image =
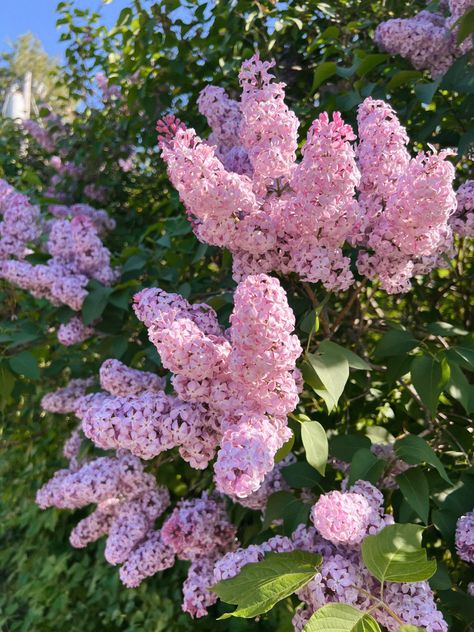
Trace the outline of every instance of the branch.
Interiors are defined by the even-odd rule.
[[[319,319],[326,338],[331,336],[329,324],[324,308],[322,309],[316,296],[313,290],[310,285],[306,282],[302,282],[302,285],[307,295],[311,302],[314,309],[319,312]]]
[[[346,316],[352,307],[366,283],[366,279],[364,279],[353,291],[348,301],[344,307],[340,312],[335,321],[330,334],[329,337],[332,337],[336,332]]]

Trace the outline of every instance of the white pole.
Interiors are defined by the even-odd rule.
[[[31,115],[31,108],[32,86],[32,74],[30,70],[25,73],[24,80],[23,92],[24,96],[25,118],[29,119]]]

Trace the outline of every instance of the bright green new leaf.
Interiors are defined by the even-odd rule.
[[[388,581],[397,582],[415,582],[429,579],[436,572],[436,561],[427,559],[426,550],[421,547],[423,527],[413,524],[394,524],[386,527],[376,535],[367,536],[362,543],[362,556],[364,563],[371,574],[382,582]]]
[[[211,588],[223,602],[239,605],[235,612],[223,614],[222,619],[234,616],[246,618],[252,618],[269,611],[276,603],[287,597],[307,584],[314,576],[322,560],[320,555],[297,550],[292,552],[284,553],[268,553],[262,561],[245,565],[237,576],[217,583]]]
[[[370,615],[361,611],[354,607],[343,603],[335,603],[333,604],[328,604],[318,609],[311,617],[303,629],[303,632],[380,632],[380,627],[376,620]]]
[[[415,511],[425,524],[428,524],[429,508],[429,487],[427,479],[423,471],[418,468],[411,468],[395,477],[402,493],[409,506]]]
[[[432,465],[438,472],[443,479],[451,485],[451,482],[442,463],[433,450],[425,440],[419,436],[411,434],[395,442],[394,448],[398,458],[411,465],[416,465],[424,463]]]
[[[301,424],[301,433],[302,441],[306,454],[306,458],[309,464],[317,470],[320,474],[324,476],[328,455],[328,442],[326,432],[322,425],[316,421],[307,421]]]

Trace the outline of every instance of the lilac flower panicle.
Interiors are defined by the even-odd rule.
[[[455,536],[456,550],[460,558],[469,563],[474,563],[474,510],[460,517],[457,522]]]
[[[304,281],[323,284],[328,290],[347,290],[354,282],[350,259],[344,252],[344,244],[361,248],[357,263],[359,273],[372,279],[379,278],[386,292],[401,293],[409,291],[411,277],[428,272],[442,262],[442,254],[451,252],[452,240],[449,219],[456,207],[452,187],[453,168],[446,159],[450,152],[423,154],[411,159],[407,149],[408,137],[388,103],[367,98],[358,109],[360,143],[354,145],[357,136],[336,111],[331,118],[324,112],[313,122],[301,151],[301,159],[297,162],[298,120],[285,104],[284,84],[275,82],[270,70],[274,65],[255,56],[243,63],[239,77],[242,89],[241,102],[233,101],[217,86],[209,86],[201,94],[198,105],[213,130],[207,141],[198,137],[195,131],[167,119],[158,123],[160,146],[170,179],[180,196],[194,231],[200,241],[229,249],[233,256],[233,277],[238,282],[249,276],[275,271],[281,274],[295,273]],[[437,18],[425,11],[421,17],[430,29],[437,29]],[[437,63],[431,47],[427,58]]]
[[[362,494],[350,492],[344,493],[333,491],[321,496],[311,511],[311,520],[322,536],[334,544],[359,544],[365,536],[369,525],[371,513],[371,506]]]

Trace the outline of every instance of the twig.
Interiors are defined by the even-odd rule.
[[[374,607],[369,610],[371,611],[379,607],[385,609],[399,624],[404,625],[405,623],[386,603],[377,597],[376,597],[369,592],[362,588],[355,586],[351,586],[356,590],[363,594],[376,603]]]
[[[359,286],[354,289],[347,303],[339,313],[335,321],[330,334],[329,337],[332,337],[336,332],[358,297],[362,289],[366,283],[366,280],[364,279]]]
[[[317,298],[311,286],[307,282],[303,282],[302,285],[307,295],[311,302],[314,309],[317,310],[321,307]],[[323,308],[319,313],[319,318],[322,328],[324,332],[325,336],[330,337],[330,329],[328,321],[325,313]]]

